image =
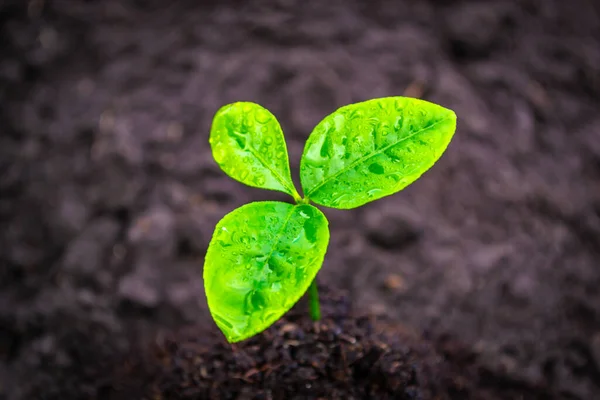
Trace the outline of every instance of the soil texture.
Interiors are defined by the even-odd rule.
[[[267,356],[279,363],[290,352],[322,363],[308,368],[292,357],[323,394],[340,361],[318,344],[353,354],[346,337],[360,337],[361,355],[386,349],[372,372],[386,377],[395,362],[412,374],[395,377],[392,383],[339,392],[359,399],[368,390],[389,393],[414,387],[424,399],[438,387],[436,367],[456,377],[458,359],[465,361],[465,383],[481,389],[483,377],[492,389],[513,383],[562,399],[593,400],[600,396],[600,3],[590,0],[528,0],[318,1],[5,0],[0,5],[0,400],[94,399],[111,396],[114,372],[145,343],[155,343],[157,364],[171,372],[177,359],[184,364],[178,372],[153,381],[166,393],[193,379],[199,390],[207,390],[196,377],[194,353],[209,363],[231,363],[232,373],[248,373],[246,361],[262,367]],[[400,193],[352,211],[323,209],[330,222],[331,242],[318,281],[348,293],[354,311],[326,316],[321,329],[295,314],[231,352],[215,332],[206,304],[202,279],[203,258],[214,227],[223,215],[252,200],[288,200],[285,196],[243,186],[221,172],[211,156],[208,137],[212,116],[223,104],[243,100],[259,102],[278,116],[286,136],[295,181],[304,143],[313,127],[325,116],[346,103],[393,95],[421,97],[457,111],[458,132],[441,160],[417,182]],[[283,370],[269,379],[263,370],[246,378],[267,385],[274,376],[292,387],[297,384]],[[360,380],[366,360],[358,361],[340,380]],[[155,337],[192,326],[192,336],[167,334],[162,342]],[[208,377],[242,391],[216,372],[208,370]],[[298,353],[288,342],[302,336],[306,342]],[[391,327],[415,332],[383,334]]]
[[[427,399],[450,400],[471,400],[558,399],[542,385],[532,386],[506,376],[499,376],[479,365],[475,354],[463,344],[441,337],[434,341],[426,340],[410,329],[386,319],[360,316],[353,313],[347,296],[333,296],[328,292],[322,298],[326,317],[315,324],[306,317],[307,304],[301,304],[263,334],[239,344],[230,345],[214,330],[198,327],[189,328],[175,335],[159,336],[151,352],[142,350],[137,357],[125,361],[125,366],[113,381],[109,397],[113,400],[140,399],[332,399],[381,399],[408,400]]]

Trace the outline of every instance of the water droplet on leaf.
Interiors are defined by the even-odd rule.
[[[369,171],[375,174],[381,175],[382,174],[385,172],[383,167],[382,165],[377,163],[374,163],[369,166]]]

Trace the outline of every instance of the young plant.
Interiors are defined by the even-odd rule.
[[[322,120],[315,128],[306,142],[300,165],[300,175],[304,198],[299,195],[292,182],[286,145],[281,127],[274,115],[260,105],[249,102],[239,102],[223,106],[215,115],[210,134],[210,143],[214,158],[224,172],[234,179],[250,186],[284,192],[293,197],[296,204],[273,201],[255,202],[243,206],[229,213],[217,224],[206,255],[203,276],[208,305],[213,318],[229,342],[238,342],[265,330],[285,313],[309,290],[310,314],[314,321],[320,318],[317,286],[315,278],[322,265],[329,241],[328,222],[324,214],[310,203],[338,209],[351,209],[400,191],[416,180],[438,160],[448,145],[456,129],[456,116],[453,111],[427,101],[403,97],[387,97],[344,106]]]

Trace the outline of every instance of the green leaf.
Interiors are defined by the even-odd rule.
[[[316,208],[310,205],[293,205],[288,203],[268,201],[247,204],[226,215],[217,225],[208,249],[204,266],[204,284],[209,308],[214,320],[229,342],[241,341],[266,329],[292,307],[306,291],[322,265],[329,239],[328,223],[326,217]]]
[[[453,111],[423,100],[401,97],[391,97],[371,100],[342,107],[322,120],[315,128],[307,141],[302,157],[300,170],[302,187],[307,198],[320,205],[342,209],[354,208],[374,200],[396,193],[416,180],[436,162],[445,150],[456,129],[456,116]]]
[[[266,109],[257,104],[249,102],[238,102],[224,106],[218,110],[213,120],[209,141],[212,149],[213,157],[225,173],[234,179],[250,186],[280,191],[290,194],[296,199],[300,198],[292,182],[287,150],[282,130],[275,116]]]

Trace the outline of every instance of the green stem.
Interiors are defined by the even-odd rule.
[[[319,321],[321,317],[320,307],[316,277],[311,284],[309,288],[309,295],[310,315],[313,321]]]
[[[299,194],[295,188],[296,187],[291,188],[292,192],[292,196],[297,204],[302,204],[304,200]]]

